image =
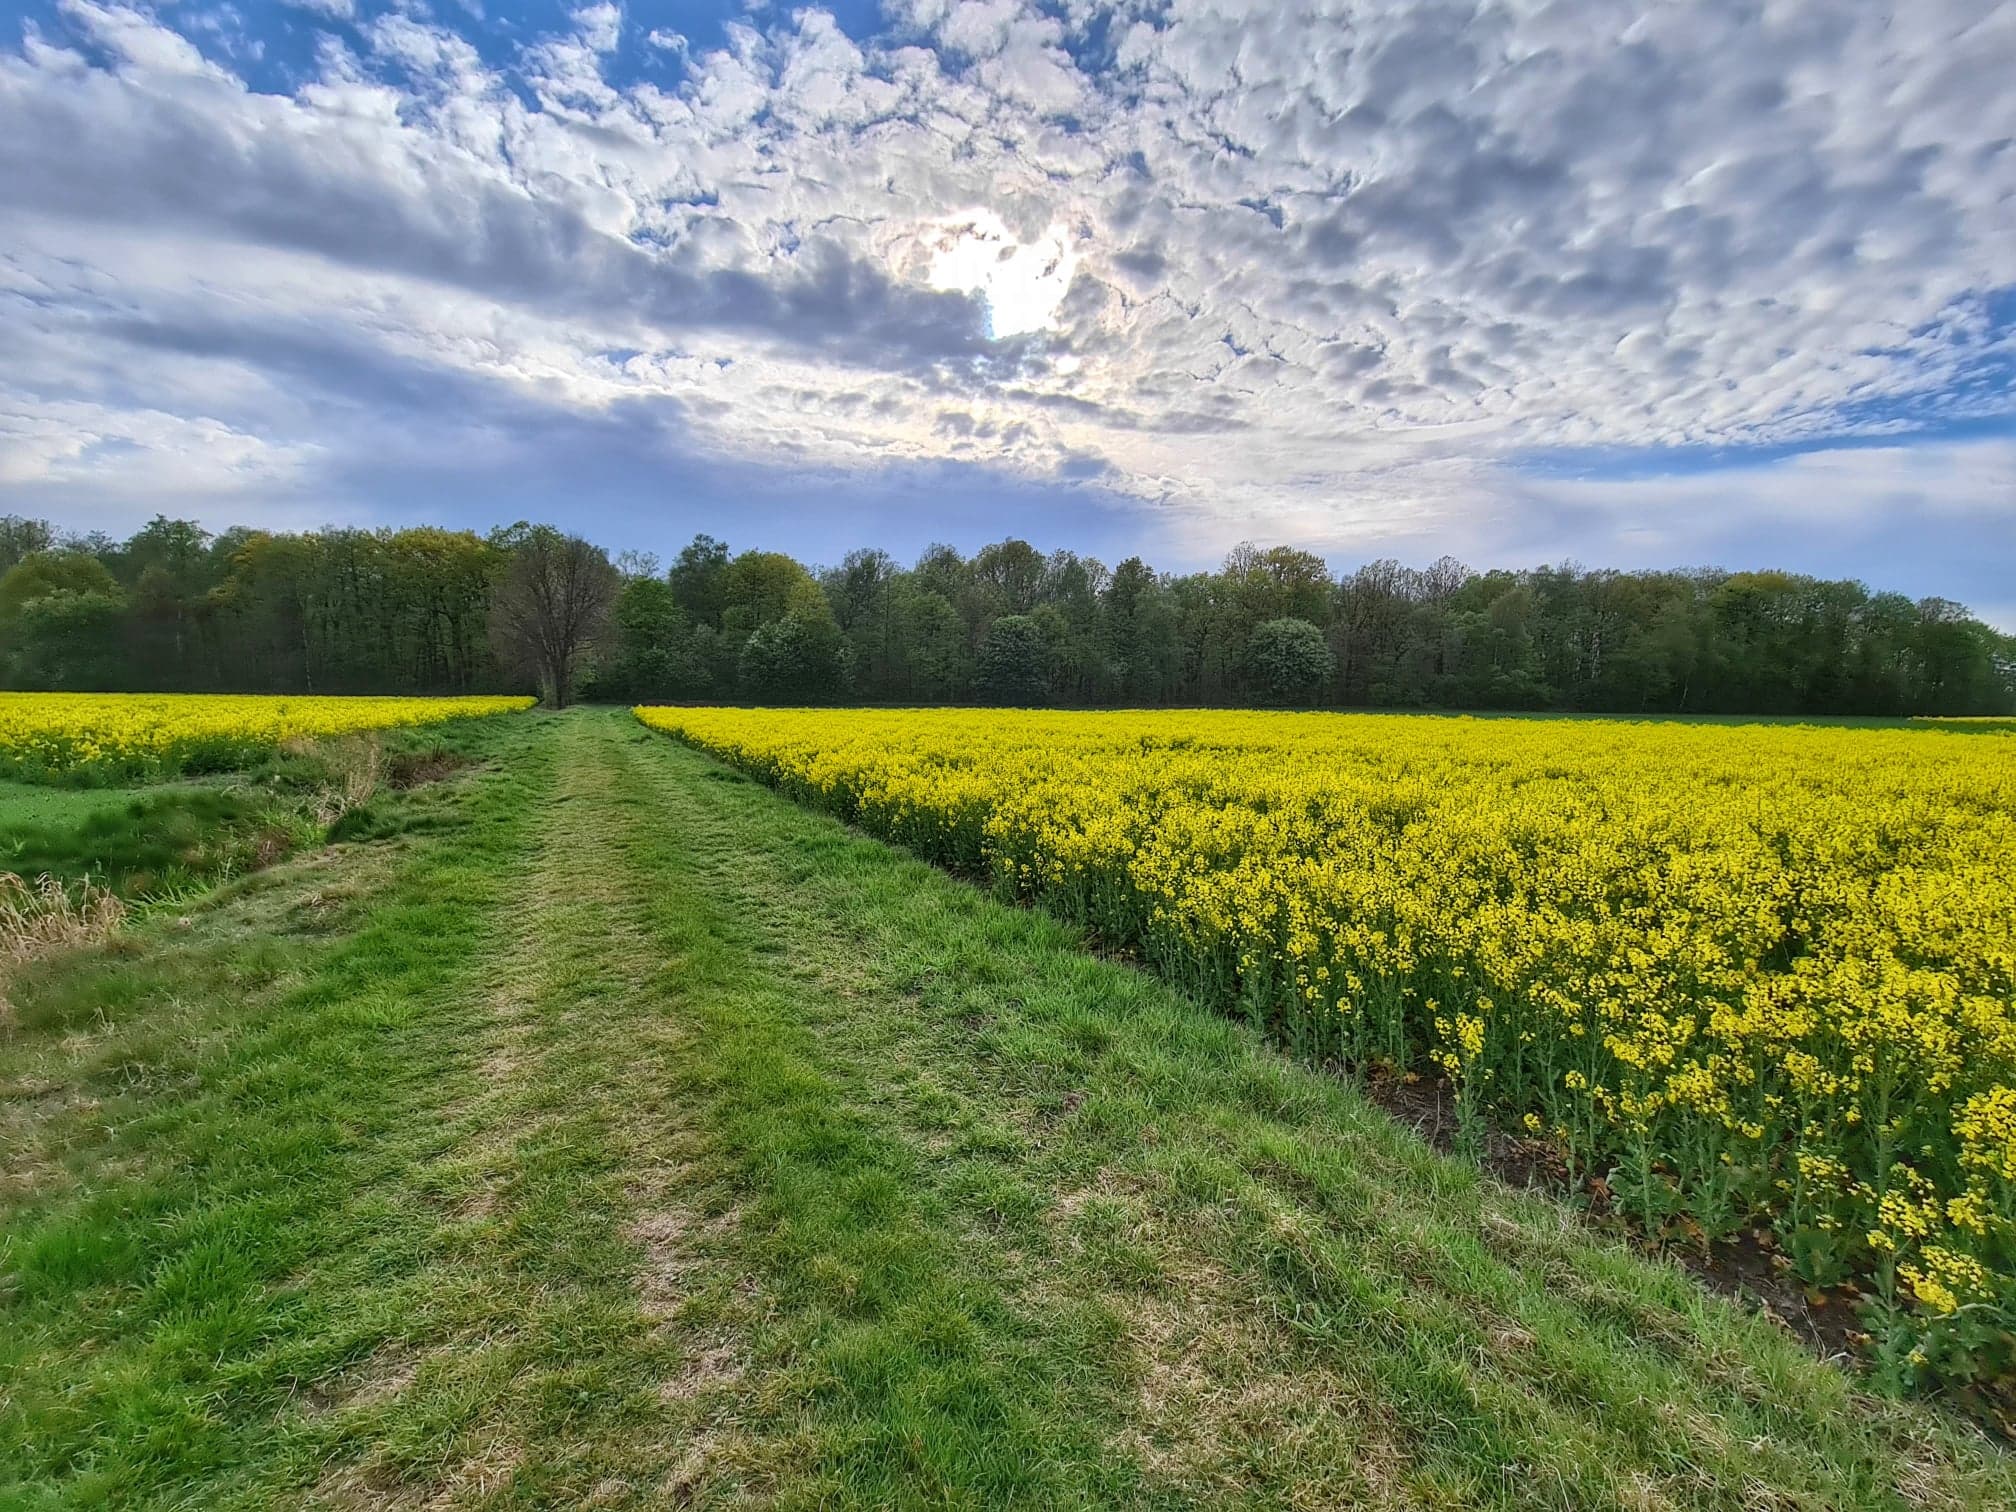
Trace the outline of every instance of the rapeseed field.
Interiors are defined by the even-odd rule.
[[[2016,737],[1938,731],[1224,712],[807,711],[639,708],[637,717],[875,833],[1067,915],[1206,998],[1250,1017],[1308,1055],[1447,1080],[1472,1131],[1489,1122],[1553,1150],[1578,1174],[1598,1178],[1643,1230],[1703,1242],[1760,1232],[1809,1286],[1860,1285],[1876,1357],[1891,1374],[2005,1380],[2016,1295]]]
[[[230,768],[294,738],[312,738],[522,710],[534,702],[529,696],[479,696],[446,698],[169,694],[19,693],[0,693],[0,774],[32,780],[120,781]]]

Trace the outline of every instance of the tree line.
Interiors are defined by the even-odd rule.
[[[0,670],[11,688],[434,694],[536,687],[550,700],[959,703],[1102,705],[1264,704],[1658,713],[1968,715],[2016,713],[2016,643],[1956,604],[1777,571],[1607,571],[1568,566],[1475,572],[1446,557],[1420,570],[1382,559],[1339,577],[1309,551],[1240,545],[1213,572],[1163,573],[1134,556],[1116,565],[1010,538],[968,555],[938,544],[907,566],[879,549],[856,550],[826,569],[697,535],[664,570],[650,557],[618,556],[550,527],[519,524],[483,535],[442,529],[207,532],[192,522],[158,517],[126,540],[61,534],[46,522],[0,516]]]

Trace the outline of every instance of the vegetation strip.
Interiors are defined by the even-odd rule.
[[[45,781],[97,785],[166,777],[185,772],[215,772],[249,764],[288,742],[501,714],[530,708],[534,700],[527,696],[478,696],[454,698],[288,697],[229,694],[161,694],[0,692],[0,774]]]
[[[1870,1400],[1780,1332],[1428,1150],[1357,1096],[1142,975],[1088,956],[1070,928],[990,899],[612,715],[589,713],[475,725],[456,736],[485,766],[369,805],[354,844],[242,883],[184,930],[150,917],[128,951],[39,967],[22,986],[23,1027],[0,1046],[11,1168],[0,1308],[0,1503],[63,1505],[1289,1505],[1988,1506],[2016,1499],[2016,1470],[1973,1432],[1924,1409]]]
[[[1248,704],[1873,718],[2016,715],[2016,639],[1955,603],[1779,571],[1585,569],[1572,566],[1474,572],[1447,556],[1419,569],[1382,559],[1337,575],[1320,555],[1290,546],[1235,545],[1215,571],[1167,571],[1129,554],[1115,564],[1009,537],[967,555],[936,543],[907,565],[869,545],[822,569],[698,534],[660,574],[656,562],[524,522],[481,535],[442,528],[206,531],[196,521],[157,518],[123,542],[66,536],[47,522],[0,514],[0,670],[16,687],[464,692],[535,684],[563,705],[577,676],[588,699],[920,703],[1144,707]]]
[[[192,916],[153,915],[120,952],[41,964],[18,987],[22,1030],[1,1048],[11,1151],[0,1421],[0,1503],[266,1505],[274,1481],[305,1475],[342,1440],[342,1425],[312,1410],[322,1387],[425,1312],[430,1293],[412,1279],[441,1248],[438,1212],[410,1174],[453,1141],[437,1101],[452,1083],[462,1039],[452,1029],[482,955],[501,880],[531,837],[522,809],[551,760],[529,750],[523,766],[476,789],[415,795],[404,818],[416,830],[438,828],[434,842],[322,857],[250,879]]]
[[[1489,1118],[1609,1194],[1646,1234],[1706,1243],[1758,1236],[1809,1287],[1846,1286],[1842,1307],[1858,1306],[1884,1384],[1943,1386],[1989,1417],[2016,1418],[2016,962],[2016,889],[1998,858],[2016,850],[2016,744],[1928,732],[1712,729],[1624,724],[1481,724],[1447,719],[1238,713],[1087,713],[639,708],[637,716],[877,834],[1084,924],[1197,996],[1271,1031],[1299,1052],[1396,1077],[1428,1073],[1447,1080],[1464,1137],[1476,1144]]]

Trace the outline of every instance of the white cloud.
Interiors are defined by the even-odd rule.
[[[860,42],[818,10],[732,24],[718,48],[649,30],[660,60],[642,80],[617,72],[625,16],[613,4],[578,8],[564,34],[526,41],[507,73],[437,16],[388,14],[364,27],[365,57],[326,43],[321,77],[290,95],[260,93],[147,11],[66,0],[66,29],[0,55],[0,337],[16,347],[4,465],[86,490],[113,450],[51,445],[65,408],[164,416],[261,440],[294,478],[326,454],[301,387],[436,371],[580,414],[634,401],[664,406],[699,452],[863,473],[894,463],[965,458],[1032,480],[1086,477],[1145,504],[1183,542],[1266,535],[1353,547],[1458,530],[1503,535],[1513,513],[1605,499],[1681,551],[1708,485],[1686,480],[1537,485],[1516,463],[1535,449],[1812,444],[1892,426],[1905,405],[1947,415],[2008,414],[2007,384],[1967,384],[2016,356],[1983,296],[2016,282],[2007,229],[2016,215],[2016,9],[1987,0],[1923,0],[1895,11],[1824,3],[1617,7],[1606,0],[1119,5],[1100,27],[1083,0],[1052,14],[1022,0],[913,0],[886,38]],[[1723,472],[1722,497],[1863,518],[2009,496],[2016,463],[2007,445],[1935,452],[1899,445]],[[290,368],[318,330],[351,365]],[[369,438],[372,397],[356,392],[348,435]],[[990,298],[995,345],[968,301],[935,288]],[[149,444],[236,445],[170,428]],[[984,228],[945,247],[948,223]]]
[[[1910,445],[1860,445],[1815,449],[1760,463],[1637,477],[1532,481],[1523,486],[1534,495],[1635,520],[1683,519],[1695,527],[1707,521],[1723,526],[1767,512],[1780,519],[1816,525],[1850,526],[1909,514],[1977,519],[2016,532],[2016,438],[1994,437]]]
[[[80,402],[48,401],[0,390],[0,486],[88,481],[95,492],[156,500],[155,508],[215,500],[217,495],[245,496],[295,483],[312,459],[312,447],[281,444],[243,433],[216,419],[132,407],[112,408]]]

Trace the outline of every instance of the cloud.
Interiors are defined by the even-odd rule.
[[[639,26],[614,5],[583,6],[553,35],[496,20],[451,27],[413,7],[362,21],[324,0],[306,8],[357,24],[323,40],[312,79],[249,73],[175,13],[69,0],[0,58],[0,337],[17,356],[0,380],[0,468],[57,499],[126,487],[123,458],[210,448],[277,495],[342,499],[403,426],[414,393],[446,389],[495,415],[556,417],[547,444],[586,444],[599,415],[649,413],[664,456],[871,482],[889,469],[978,465],[1013,485],[1129,497],[1180,552],[1260,534],[1350,551],[1405,541],[1546,542],[1566,523],[1684,555],[1715,541],[1719,508],[1893,523],[1931,509],[1958,531],[2002,524],[1976,501],[2013,492],[2009,447],[1853,449],[1845,440],[2010,418],[2016,323],[2007,228],[2016,199],[2016,11],[1988,0],[1925,0],[1892,14],[1840,5],[1621,7],[1598,0],[1232,4],[905,0],[878,37],[849,36],[824,10],[753,11],[708,38]],[[1528,458],[1772,447],[1774,460],[1694,478],[1541,476]],[[340,393],[341,426],[308,395]],[[947,251],[946,227],[983,228]]]
[[[1525,476],[1500,480],[1529,557],[1590,556],[1590,543],[1608,547],[1600,561],[1641,565],[1711,561],[1738,565],[1767,538],[1781,551],[1801,550],[1847,561],[1865,546],[1867,566],[1837,565],[1836,570],[1878,578],[1897,558],[1879,542],[1900,532],[1917,537],[1916,551],[1930,547],[1953,554],[1952,582],[2007,570],[1992,542],[2016,541],[2016,437],[1991,436],[1900,445],[1860,444],[1818,448],[1762,461],[1625,476]]]
[[[1629,477],[1606,476],[1528,481],[1518,485],[1535,498],[1581,502],[1585,507],[1640,524],[1681,520],[1694,529],[1706,525],[1723,529],[1761,513],[1819,528],[1849,529],[1904,514],[1974,520],[2016,532],[2016,437],[1993,437],[1903,445],[1838,446],[1804,451],[1768,461]]]
[[[16,212],[65,220],[90,231],[137,226],[343,265],[370,275],[457,287],[511,307],[591,321],[601,317],[667,330],[737,329],[796,346],[839,346],[861,361],[894,366],[973,354],[981,350],[981,321],[969,301],[904,287],[827,236],[813,235],[763,268],[723,263],[700,238],[653,250],[622,234],[590,193],[533,193],[496,161],[393,118],[318,110],[278,97],[255,95],[125,13],[101,15],[86,11],[99,39],[117,48],[129,71],[88,70],[51,92],[21,69],[0,75],[0,101],[15,128],[0,134],[0,172]],[[455,68],[451,46],[421,47],[406,24],[393,35],[402,62]]]

